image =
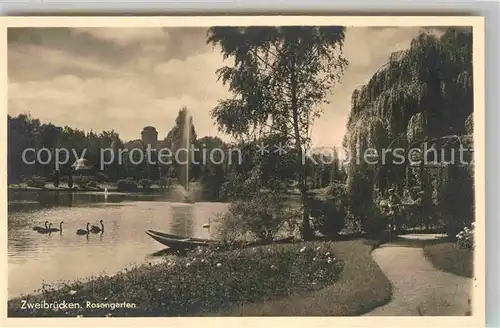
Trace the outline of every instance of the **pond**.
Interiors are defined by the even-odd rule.
[[[228,204],[208,202],[183,203],[174,195],[163,193],[157,195],[85,193],[36,192],[15,192],[9,194],[8,233],[8,299],[36,291],[45,283],[52,284],[57,282],[88,278],[102,274],[114,274],[131,265],[160,260],[154,253],[163,250],[165,247],[147,236],[144,231],[150,229],[168,232],[180,235],[209,238],[214,232],[201,226],[208,222],[208,218],[224,212]],[[81,236],[76,234],[76,229],[85,229],[87,222],[98,226],[101,219],[104,224],[104,233]],[[59,222],[64,221],[62,232],[54,232],[50,234],[40,234],[33,230],[33,226],[43,226],[45,221],[51,222],[55,228],[59,228]]]

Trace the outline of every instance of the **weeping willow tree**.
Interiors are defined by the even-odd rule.
[[[458,144],[465,142],[470,146],[472,139],[473,90],[472,85],[472,32],[450,28],[441,37],[428,33],[421,33],[412,40],[408,49],[392,54],[387,63],[374,74],[367,84],[354,91],[352,95],[351,111],[347,125],[347,133],[344,139],[344,144],[351,157],[347,167],[348,181],[348,190],[359,192],[360,185],[383,192],[390,187],[400,191],[411,188],[419,187],[422,202],[428,204],[428,209],[437,190],[442,190],[441,181],[445,170],[450,181],[461,175],[462,168],[436,167],[431,168],[424,165],[430,159],[421,153],[410,156],[409,149],[430,144],[437,148],[450,148],[449,139],[458,140]],[[366,155],[368,150],[375,155],[377,161],[368,162]],[[351,204],[353,208],[367,208],[366,204],[360,206],[355,201]],[[425,213],[424,217],[439,216],[434,213]],[[441,155],[431,155],[435,163]],[[370,203],[374,202],[373,197],[363,201]],[[359,216],[369,213],[353,213]],[[409,165],[420,160],[418,165]],[[382,148],[392,152],[382,152]],[[395,149],[406,150],[399,153]],[[365,191],[365,195],[374,194]],[[452,148],[459,147],[455,143]],[[440,199],[439,195],[433,199]]]

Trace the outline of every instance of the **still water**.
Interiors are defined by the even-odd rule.
[[[176,198],[168,195],[156,196],[151,195],[95,194],[76,194],[23,192],[9,195],[8,233],[8,294],[9,298],[32,292],[40,288],[43,283],[53,284],[62,281],[71,281],[101,274],[114,274],[131,265],[160,260],[152,254],[166,248],[148,236],[143,231],[150,229],[168,232],[181,235],[210,238],[211,232],[201,226],[208,222],[208,218],[223,212],[227,209],[227,204],[221,203],[198,202],[191,204],[179,202]],[[85,229],[87,222],[99,226],[99,219],[104,221],[104,233],[85,236],[76,235],[76,229]],[[64,221],[62,233],[40,234],[33,230],[33,226],[43,226],[45,221],[51,222],[55,228],[59,228],[59,222]]]

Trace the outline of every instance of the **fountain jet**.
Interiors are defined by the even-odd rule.
[[[182,138],[181,143],[182,147],[185,147],[186,155],[183,171],[181,175],[182,183],[185,191],[184,198],[186,202],[194,202],[190,199],[189,180],[189,164],[191,161],[190,155],[191,141],[191,120],[192,118],[187,108],[184,109],[185,113],[184,121],[183,123],[181,137]]]

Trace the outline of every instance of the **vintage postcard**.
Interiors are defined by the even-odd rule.
[[[11,17],[2,19],[3,73],[6,128],[1,154],[4,171],[6,263],[4,273],[6,285],[4,322],[10,325],[182,325],[251,325],[264,319],[263,325],[386,326],[484,327],[485,314],[484,27],[483,17],[224,17]],[[141,318],[140,322],[122,319]]]

